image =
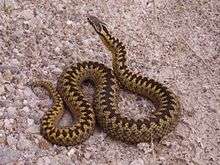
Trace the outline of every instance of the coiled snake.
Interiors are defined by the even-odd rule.
[[[180,115],[180,108],[178,99],[174,94],[163,85],[153,80],[134,73],[125,64],[126,56],[125,46],[116,38],[111,35],[107,29],[106,25],[94,16],[88,16],[88,21],[92,26],[101,39],[105,46],[109,49],[112,54],[112,62],[113,70],[100,63],[91,61],[74,64],[66,68],[58,79],[57,88],[56,90],[49,81],[35,81],[31,83],[32,87],[40,86],[46,89],[49,93],[53,101],[53,105],[47,113],[43,116],[41,124],[41,133],[47,140],[54,144],[67,146],[81,143],[87,139],[93,132],[96,122],[109,136],[127,143],[134,144],[142,142],[160,141],[162,137],[171,131],[176,125]],[[136,120],[120,116],[118,109],[118,92],[119,86],[132,92],[142,96],[151,100],[156,109],[148,118],[142,120],[140,119]],[[82,81],[88,80],[93,82],[95,86],[95,92],[94,107],[86,99],[82,91]],[[72,126],[64,127],[58,127],[58,122],[62,116],[64,111],[64,103],[69,110],[73,113],[76,120]]]

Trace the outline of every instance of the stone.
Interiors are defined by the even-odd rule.
[[[7,69],[4,73],[3,71],[3,79],[6,81],[10,82],[12,80],[13,76],[13,75],[10,70]]]
[[[10,118],[11,119],[4,119],[4,127],[9,130],[11,130],[13,127],[14,119]]]
[[[30,110],[28,106],[26,106],[22,108],[21,111],[22,111],[27,114],[28,114]]]
[[[36,164],[38,165],[42,165],[42,164],[46,165],[50,165],[51,163],[51,159],[50,158],[45,156],[46,157],[42,157],[38,159]]]
[[[34,124],[34,120],[29,118],[28,117],[27,122],[28,126],[32,126]]]
[[[74,155],[76,150],[73,148],[72,149],[71,148],[67,154],[69,156],[70,156]]]
[[[22,16],[25,20],[29,20],[33,18],[34,17],[33,12],[31,9],[25,9],[27,10],[23,10],[21,14],[21,18]]]
[[[29,140],[22,134],[22,136],[21,134],[19,140],[17,144],[18,149],[23,150],[31,149],[32,147],[32,142]]]
[[[137,159],[131,162],[130,165],[144,165],[144,160],[140,158],[138,159]]]
[[[15,146],[17,142],[17,139],[12,135],[8,135],[6,138],[7,144],[10,146]]]
[[[13,119],[16,115],[17,117],[17,111],[16,107],[8,107],[6,110],[8,114],[8,115],[11,119],[13,116]]]
[[[4,130],[0,130],[0,144],[5,143],[6,139],[6,136]]]
[[[3,85],[1,86],[0,87],[0,95],[3,95],[5,93],[5,89]]]

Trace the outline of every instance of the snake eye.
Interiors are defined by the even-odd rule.
[[[105,33],[108,33],[108,31],[105,25],[102,25],[102,28]]]

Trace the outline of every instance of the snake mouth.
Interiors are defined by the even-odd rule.
[[[87,22],[88,20],[89,24],[93,26],[92,19],[93,16],[89,15],[85,16],[87,17]]]

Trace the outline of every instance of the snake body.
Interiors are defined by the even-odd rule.
[[[74,64],[66,68],[58,79],[57,88],[56,90],[49,81],[36,81],[31,85],[36,86],[40,86],[46,89],[49,93],[53,101],[53,105],[42,119],[41,132],[44,137],[49,141],[54,144],[67,146],[81,143],[87,139],[93,132],[96,122],[110,137],[127,143],[134,144],[142,142],[156,142],[160,141],[162,137],[174,129],[180,116],[180,107],[179,102],[175,94],[171,92],[168,88],[152,79],[150,79],[134,73],[126,65],[126,56],[125,46],[116,38],[111,35],[107,28],[105,23],[102,22],[97,18],[93,16],[88,16],[88,21],[93,27],[101,39],[105,46],[109,49],[112,54],[112,62],[113,70],[100,63],[91,61]],[[127,117],[122,117],[118,110],[118,94],[119,86],[132,92],[142,96],[151,100],[156,109],[148,118],[135,120]],[[82,91],[82,82],[87,80],[92,81],[95,86],[95,92],[94,107],[86,99]],[[62,116],[66,106],[74,115],[75,122],[72,126],[64,127],[58,127],[58,122]]]

